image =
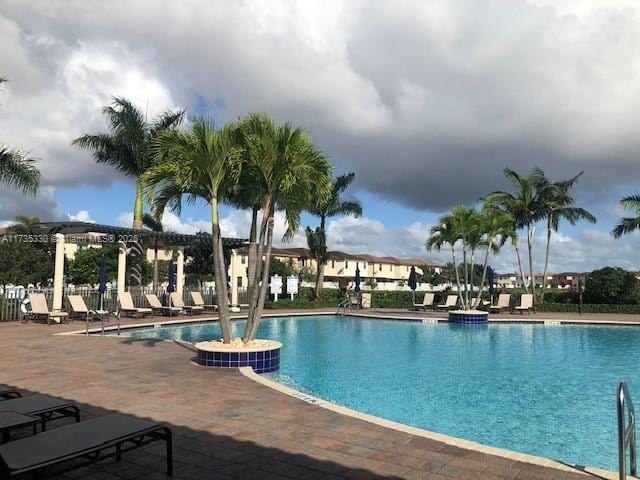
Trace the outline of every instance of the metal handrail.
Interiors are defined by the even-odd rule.
[[[339,315],[340,313],[340,309],[342,309],[344,314],[346,312],[346,308],[350,305],[350,299],[347,298],[347,299],[342,300],[338,305],[336,314]]]
[[[626,480],[626,457],[627,445],[629,448],[630,474],[635,476],[637,472],[636,459],[636,424],[635,411],[631,397],[627,385],[623,380],[618,383],[616,402],[617,406],[618,439],[619,461],[619,480]],[[625,418],[625,407],[626,405],[627,414]]]

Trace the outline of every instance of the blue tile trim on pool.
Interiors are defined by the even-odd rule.
[[[203,366],[210,367],[235,368],[249,366],[253,368],[256,373],[266,373],[278,370],[280,365],[280,348],[277,349],[253,352],[222,352],[198,350],[197,363]]]
[[[453,312],[449,312],[449,321],[455,323],[488,323],[488,314],[485,313],[479,314],[461,313]]]

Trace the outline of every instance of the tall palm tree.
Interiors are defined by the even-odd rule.
[[[620,201],[620,204],[624,209],[632,211],[636,216],[632,217],[624,217],[620,219],[620,223],[613,229],[611,233],[615,238],[619,238],[624,235],[629,234],[639,229],[640,229],[640,194],[634,194],[623,197]]]
[[[484,198],[485,205],[489,208],[499,209],[512,215],[516,229],[526,229],[530,278],[530,286],[535,300],[535,276],[533,270],[533,248],[535,224],[546,216],[535,186],[535,180],[529,176],[523,176],[506,167],[503,172],[514,188],[515,193],[503,191],[496,191],[491,193]],[[525,286],[524,275],[520,272]]]
[[[26,154],[15,149],[11,149],[5,146],[0,146],[0,182],[17,188],[26,194],[35,195],[39,187],[40,174],[39,170],[35,167],[35,160],[31,158]],[[5,77],[0,77],[0,84],[7,81]]]
[[[182,121],[184,117],[184,109],[176,112],[168,111],[162,114],[152,121],[148,122],[145,114],[129,100],[121,97],[114,97],[112,104],[104,107],[102,111],[107,120],[109,133],[85,134],[73,140],[72,145],[84,149],[92,151],[92,155],[97,162],[112,166],[125,175],[133,178],[136,184],[136,190],[133,213],[133,229],[143,229],[143,186],[141,178],[146,171],[150,169],[154,162],[150,149],[155,138],[163,131],[177,127]]]
[[[547,281],[547,276],[551,237],[553,232],[558,232],[561,219],[567,220],[571,225],[575,225],[578,221],[583,220],[593,223],[597,221],[596,217],[585,209],[573,206],[574,200],[570,192],[572,187],[575,185],[584,172],[582,171],[569,179],[553,182],[548,179],[540,168],[535,167],[532,174],[533,180],[540,199],[540,204],[546,218],[547,227],[545,259],[543,273],[543,279],[541,297],[540,297],[543,302],[546,289]]]
[[[158,134],[151,148],[155,161],[154,165],[142,176],[142,184],[149,189],[148,196],[156,212],[168,207],[179,213],[184,194],[191,203],[201,197],[211,205],[213,264],[220,323],[224,343],[231,343],[231,331],[227,282],[219,217],[219,204],[238,181],[242,167],[242,148],[241,135],[236,124],[228,124],[221,128],[216,128],[212,122],[206,119],[201,119],[194,122],[188,131],[167,129]]]
[[[445,245],[449,245],[451,251],[453,267],[455,274],[459,303],[464,304],[460,279],[459,269],[457,264],[455,248],[456,248],[456,243],[460,240],[460,236],[454,226],[454,220],[451,214],[447,214],[440,217],[437,224],[430,229],[430,234],[425,243],[426,248],[430,253],[433,249],[440,251]]]
[[[320,294],[324,281],[324,269],[327,261],[326,254],[326,232],[325,225],[328,218],[338,216],[349,215],[357,218],[362,215],[362,207],[359,201],[353,200],[341,200],[341,194],[352,184],[356,174],[352,172],[347,174],[336,177],[333,181],[332,190],[329,199],[325,202],[318,204],[309,211],[320,219],[320,225],[315,231],[311,233],[312,242],[317,250],[315,257],[317,267],[316,274],[315,295],[316,299]],[[309,239],[309,232],[307,235]]]
[[[264,114],[252,114],[247,118],[252,134],[247,145],[252,153],[247,157],[251,163],[250,168],[255,170],[258,182],[256,186],[262,194],[262,217],[258,231],[257,265],[255,271],[255,281],[249,295],[249,310],[247,323],[243,338],[245,343],[252,341],[256,335],[263,309],[267,291],[273,238],[274,219],[276,211],[284,211],[288,229],[284,237],[291,237],[298,229],[301,211],[310,209],[318,203],[327,201],[331,191],[331,167],[323,154],[313,144],[307,131],[302,128],[294,127],[287,123],[280,125]]]

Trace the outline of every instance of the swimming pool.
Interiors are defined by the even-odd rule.
[[[283,343],[280,371],[269,375],[276,380],[305,392],[357,410],[406,424],[495,446],[573,463],[615,470],[617,463],[615,397],[616,383],[621,379],[628,381],[632,392],[640,385],[640,328],[631,327],[511,324],[468,325],[438,324],[330,316],[300,316],[294,317],[264,318],[258,337],[278,340]],[[220,337],[219,325],[208,323],[123,332],[135,339],[151,338],[178,339],[192,342]],[[243,332],[244,322],[234,322],[236,336]]]

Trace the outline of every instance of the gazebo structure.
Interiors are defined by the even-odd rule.
[[[168,232],[157,232],[145,229],[136,229],[84,222],[68,221],[59,222],[40,222],[31,226],[31,234],[46,236],[56,243],[53,292],[53,311],[62,311],[63,299],[63,289],[65,244],[67,236],[93,234],[109,241],[117,242],[119,246],[117,281],[117,291],[118,295],[125,291],[126,265],[126,259],[128,251],[128,245],[138,241],[157,241],[159,245],[175,247],[177,251],[176,272],[176,291],[181,297],[185,281],[184,272],[184,247],[205,241],[201,236]],[[223,248],[231,249],[234,256],[236,249],[247,244],[249,240],[234,238],[223,238]],[[238,306],[238,289],[237,282],[231,281],[231,306]],[[233,280],[236,276],[236,272],[231,271],[230,275]],[[237,262],[231,261],[230,265],[232,270]]]

